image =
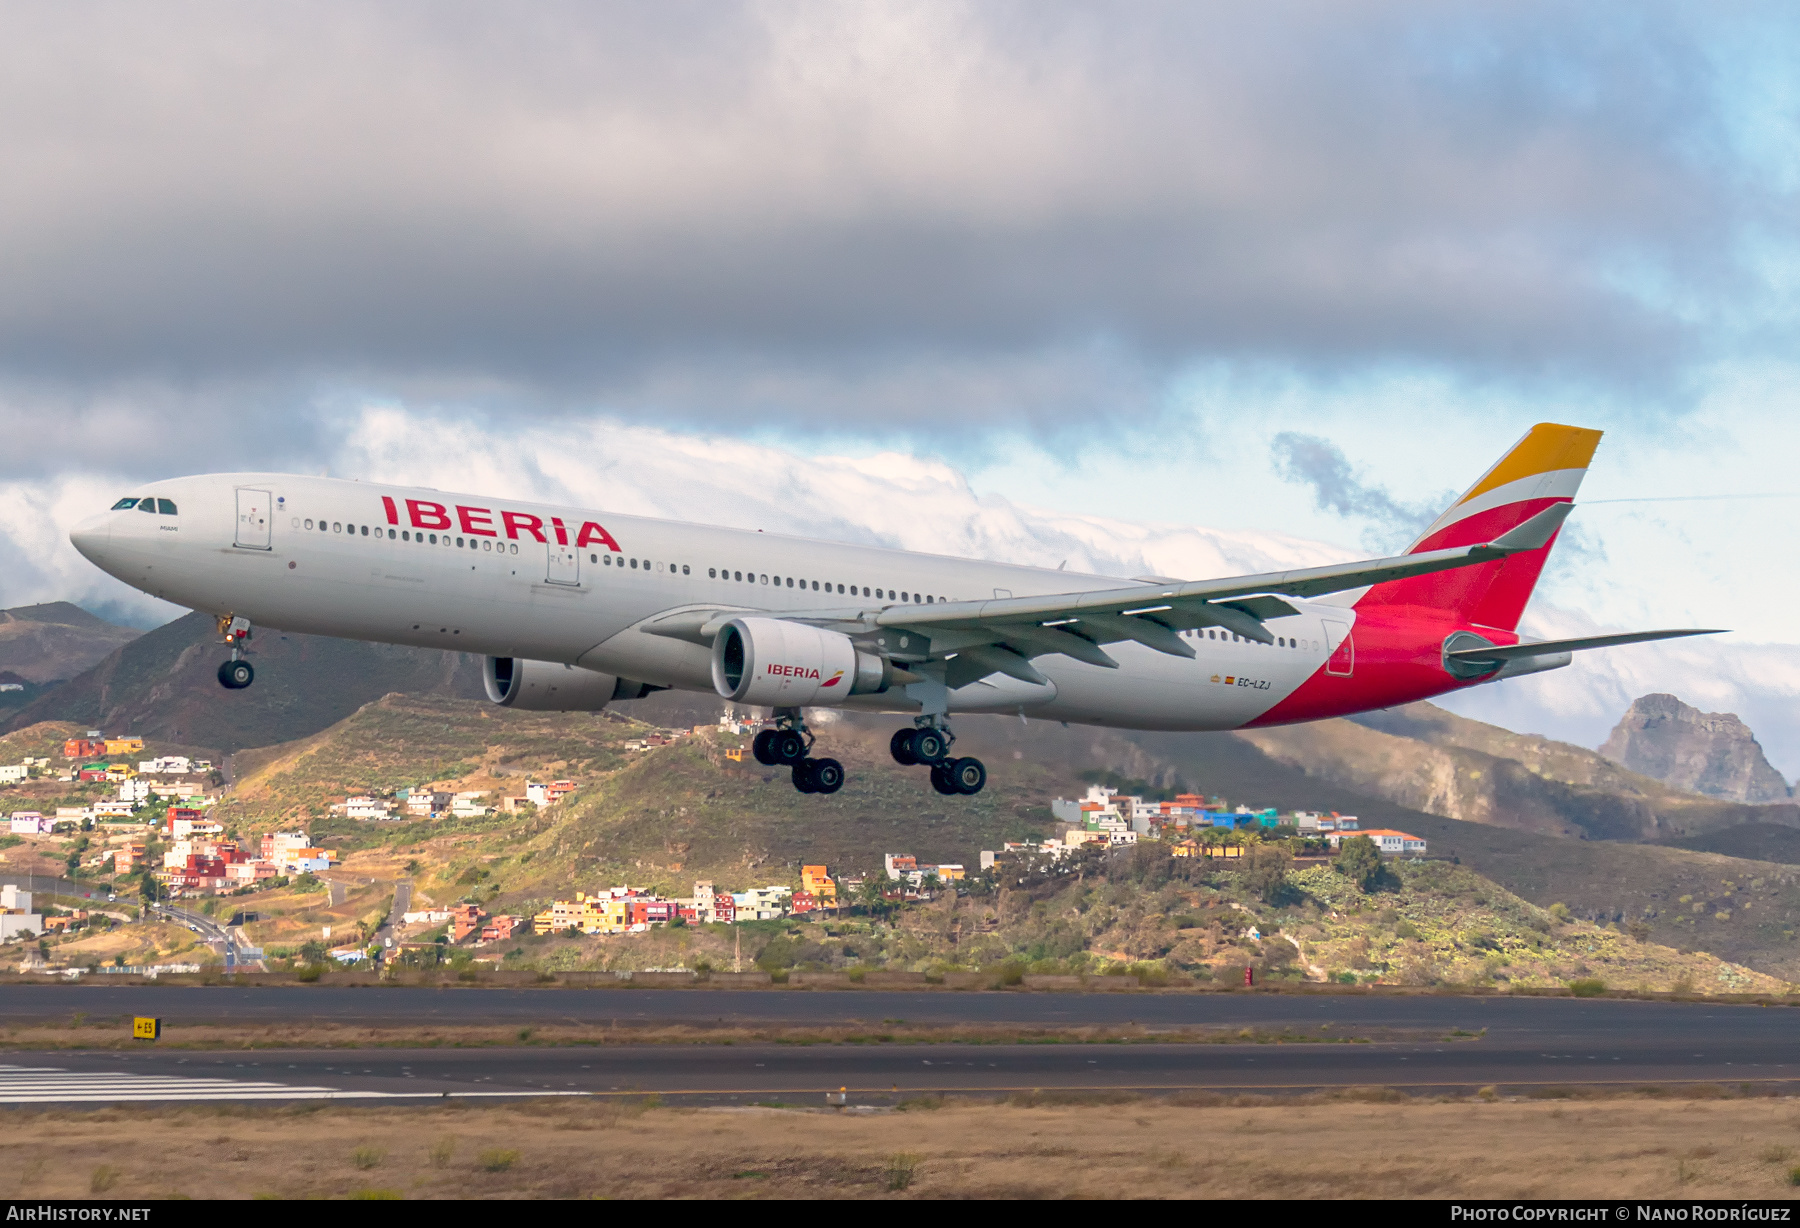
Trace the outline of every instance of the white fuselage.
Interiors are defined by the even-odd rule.
[[[638,630],[649,619],[690,608],[760,611],[875,610],[894,605],[1114,589],[1131,581],[1044,569],[355,481],[273,474],[227,474],[174,479],[121,490],[119,495],[164,499],[175,511],[110,510],[83,521],[70,536],[85,557],[124,582],[167,601],[218,615],[237,614],[264,628],[576,665],[663,687],[713,693],[710,651],[700,644]],[[1023,712],[1035,717],[1145,729],[1228,730],[1252,721],[1319,671],[1356,616],[1350,607],[1290,600],[1299,613],[1267,622],[1282,646],[1266,646],[1214,630],[1183,633],[1197,655],[1190,661],[1129,642],[1108,646],[1118,670],[1051,655],[1034,661],[1048,686],[995,676],[952,692],[952,711]],[[917,710],[898,690],[853,698],[848,706],[899,713]]]

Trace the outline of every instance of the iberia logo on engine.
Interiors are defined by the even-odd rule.
[[[844,671],[840,669],[834,673],[833,677],[821,683],[821,689],[834,686],[843,678]]]
[[[806,679],[816,679],[820,677],[819,671],[803,666],[775,664],[766,666],[766,673],[770,676],[792,677]]]

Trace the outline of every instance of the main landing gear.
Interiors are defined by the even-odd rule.
[[[954,758],[949,754],[955,739],[946,725],[932,723],[895,731],[890,743],[890,751],[894,760],[904,766],[929,765],[931,784],[942,795],[975,795],[984,788],[987,777],[986,769],[979,759],[971,757]]]
[[[793,786],[801,793],[834,794],[842,787],[845,777],[841,762],[831,758],[812,758],[809,754],[814,740],[798,710],[778,709],[776,713],[776,727],[759,732],[752,742],[752,752],[757,761],[767,766],[791,766]]]
[[[251,636],[252,629],[249,620],[231,615],[224,615],[218,621],[219,630],[223,638],[223,642],[231,647],[231,657],[221,664],[217,673],[218,680],[224,688],[233,690],[247,688],[254,680],[254,670],[250,663],[242,658],[245,651],[244,644]]]

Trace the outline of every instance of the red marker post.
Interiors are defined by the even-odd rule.
[[[1254,975],[1252,966],[1246,966],[1244,969],[1244,985],[1251,988],[1254,984]]]

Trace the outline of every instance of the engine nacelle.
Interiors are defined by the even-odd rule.
[[[484,664],[484,683],[488,699],[501,706],[528,711],[599,711],[612,701],[638,698],[656,688],[612,675],[565,664],[513,658],[487,657]]]
[[[841,704],[852,695],[884,693],[893,680],[892,664],[882,657],[858,651],[852,640],[843,634],[780,619],[741,616],[726,623],[713,640],[712,673],[716,692],[735,702],[772,707],[827,706]]]

